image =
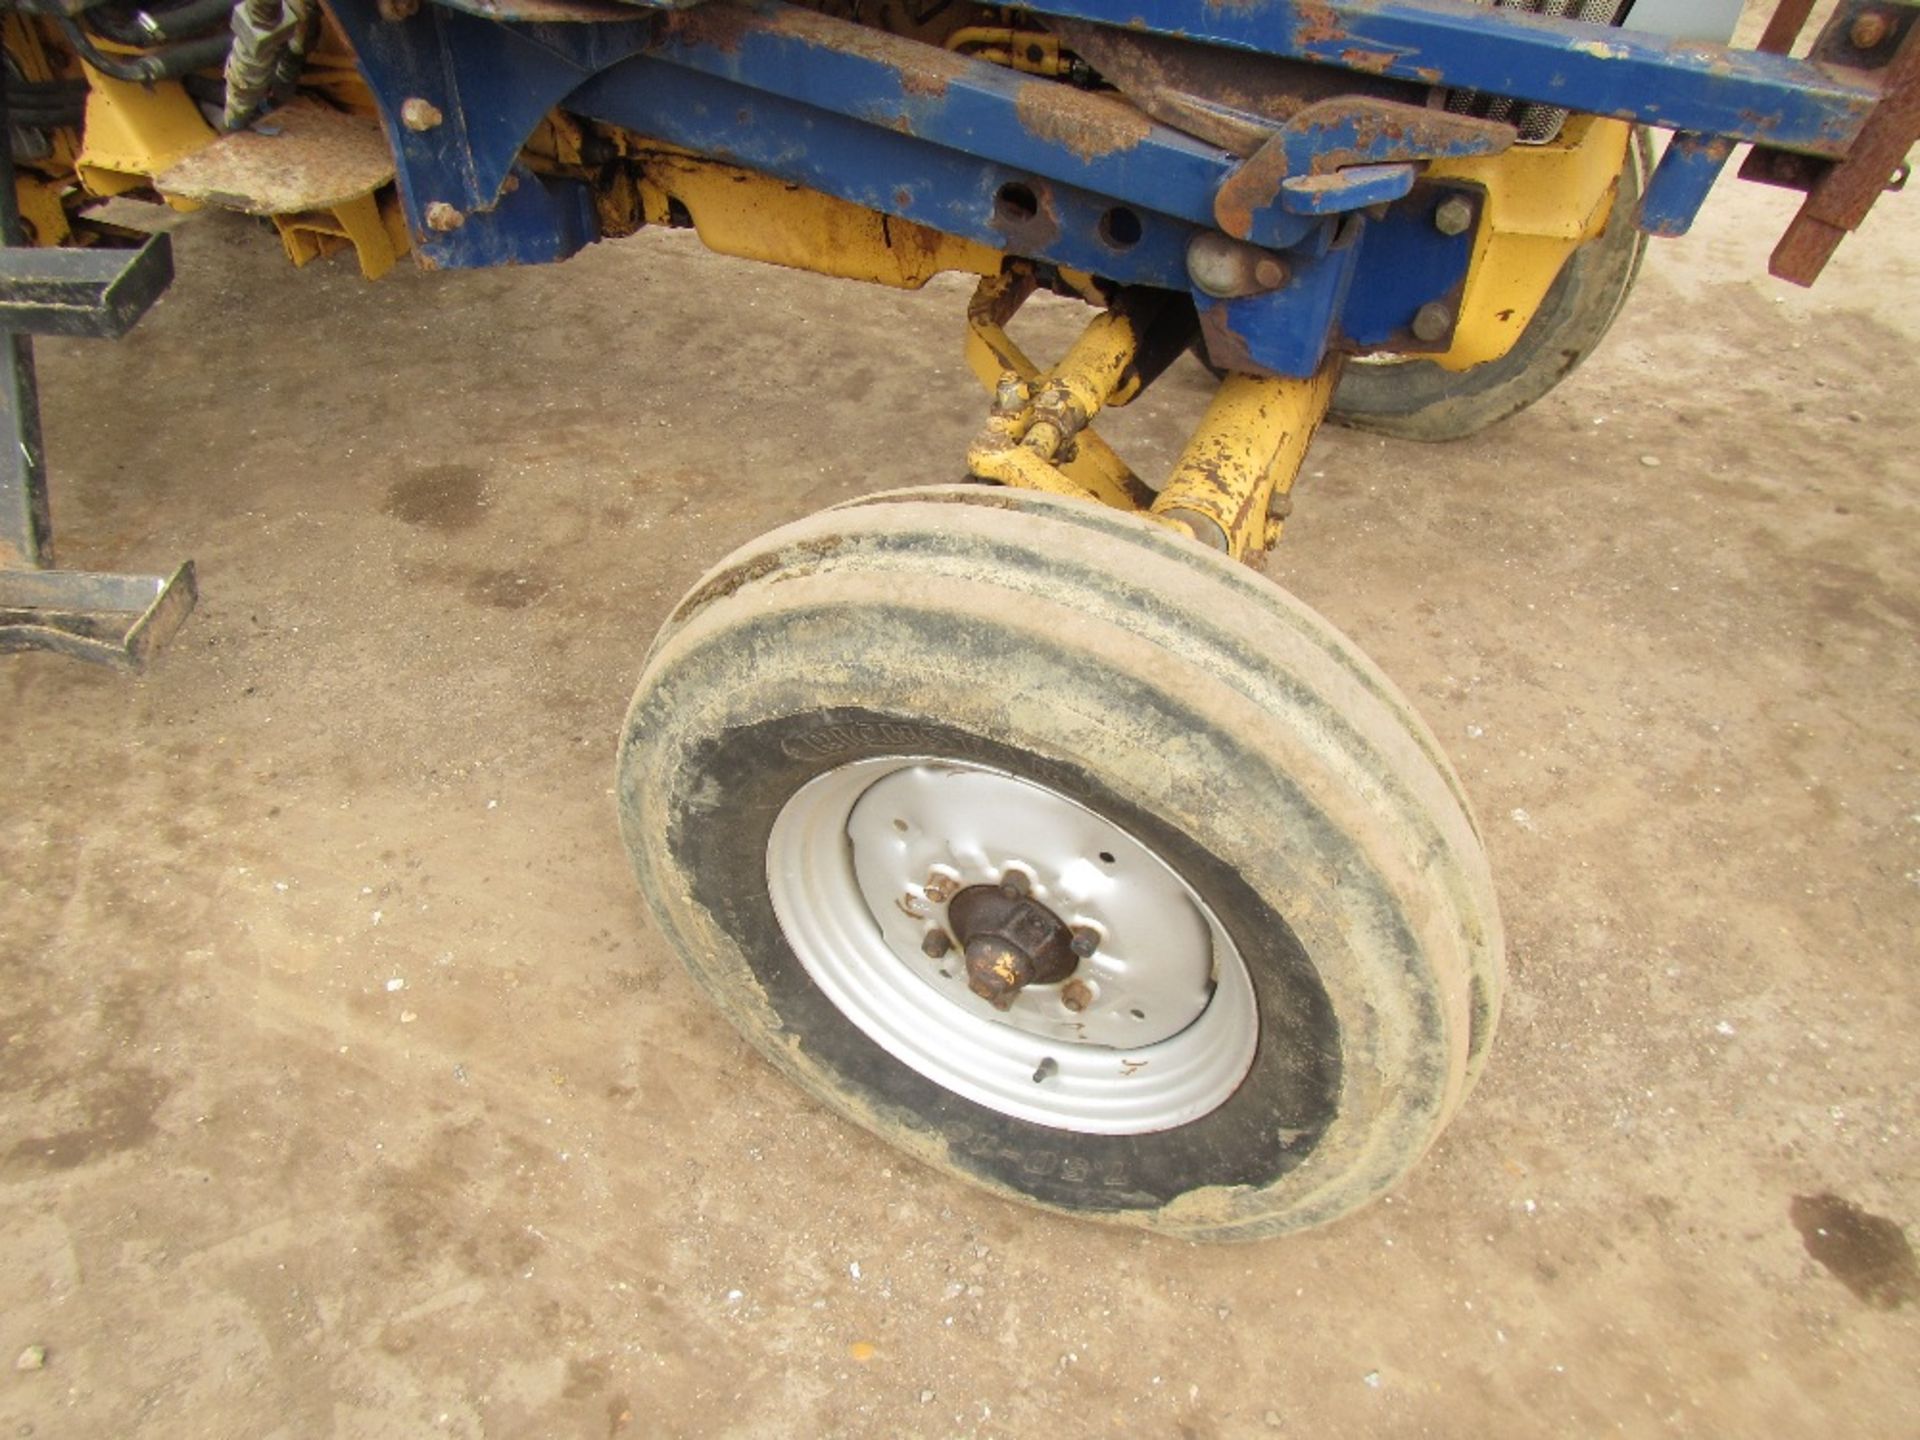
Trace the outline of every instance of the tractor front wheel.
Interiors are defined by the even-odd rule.
[[[933,1165],[1012,1199],[1199,1238],[1256,1238],[1336,1218],[1388,1188],[1426,1149],[1464,1097],[1491,1035],[1501,987],[1501,932],[1485,857],[1458,781],[1403,696],[1325,621],[1260,576],[1141,518],[1028,492],[958,486],[875,496],[773,531],[727,559],[682,602],[653,646],[625,728],[617,780],[623,830],[648,902],[697,982],[770,1061],[830,1108]]]

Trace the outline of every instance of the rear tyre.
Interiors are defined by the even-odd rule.
[[[1256,1238],[1334,1219],[1389,1187],[1429,1145],[1465,1095],[1492,1033],[1502,979],[1500,927],[1485,858],[1459,783],[1399,692],[1322,619],[1257,575],[1138,517],[1026,492],[956,487],[875,496],[779,529],[730,556],[682,602],[654,644],[625,727],[617,779],[623,829],[646,899],[695,978],[761,1053],[827,1106],[933,1165],[1012,1199],[1197,1238]],[[1041,970],[997,1005],[974,990],[1014,934]]]
[[[1571,254],[1523,334],[1505,355],[1462,372],[1448,371],[1428,359],[1394,359],[1352,362],[1344,369],[1330,412],[1333,419],[1351,427],[1429,443],[1469,437],[1543,399],[1598,347],[1632,290],[1648,238],[1638,227],[1640,194],[1652,159],[1647,131],[1638,130],[1629,146],[1614,204],[1602,233]]]

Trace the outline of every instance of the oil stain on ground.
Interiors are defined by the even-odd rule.
[[[421,468],[390,485],[383,508],[386,514],[409,524],[448,533],[469,530],[482,519],[489,499],[483,473],[473,465],[443,464]]]
[[[1846,1286],[1857,1298],[1879,1309],[1892,1309],[1920,1297],[1920,1266],[1901,1226],[1892,1220],[1871,1214],[1834,1194],[1794,1197],[1789,1212],[1808,1253]]]

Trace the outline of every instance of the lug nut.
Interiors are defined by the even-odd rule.
[[[1100,942],[1100,934],[1090,927],[1081,926],[1073,929],[1070,944],[1073,954],[1082,959],[1090,958],[1097,950]]]
[[[1033,976],[1031,959],[1024,953],[999,936],[981,936],[968,940],[964,953],[970,990],[998,1010],[1006,1011]]]
[[[921,944],[922,951],[928,958],[937,960],[943,958],[952,947],[952,940],[944,930],[936,928],[927,932],[923,937]]]
[[[1031,881],[1027,874],[1021,870],[1010,868],[1004,872],[999,885],[1000,893],[1008,899],[1019,899],[1029,895],[1031,888]]]
[[[1446,337],[1453,327],[1453,314],[1447,307],[1437,302],[1430,302],[1420,307],[1412,322],[1412,332],[1416,338],[1425,343],[1435,343]]]
[[[928,899],[936,903],[945,903],[956,892],[957,884],[952,878],[939,872],[932,872],[923,887]]]
[[[1064,986],[1061,993],[1061,1001],[1066,1009],[1076,1014],[1084,1011],[1092,1004],[1094,997],[1093,989],[1083,980],[1072,979]]]
[[[1433,220],[1435,228],[1444,235],[1455,236],[1463,234],[1474,225],[1474,212],[1471,203],[1464,197],[1456,195],[1445,200],[1435,210]]]

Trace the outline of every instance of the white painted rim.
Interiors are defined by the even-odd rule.
[[[852,762],[817,778],[791,797],[774,823],[767,850],[768,891],[783,934],[810,977],[848,1020],[888,1053],[931,1081],[993,1111],[1045,1126],[1088,1134],[1137,1134],[1177,1128],[1213,1111],[1240,1086],[1258,1050],[1258,1013],[1245,962],[1211,910],[1171,866],[1127,831],[1048,787],[970,762],[924,757],[885,757]],[[969,885],[998,883],[1013,869],[1025,873],[1032,896],[1071,926],[1093,930],[1101,943],[1067,983],[1026,987],[1003,1013],[969,991],[959,950],[932,959],[921,946],[930,929],[945,928],[945,896]]]

